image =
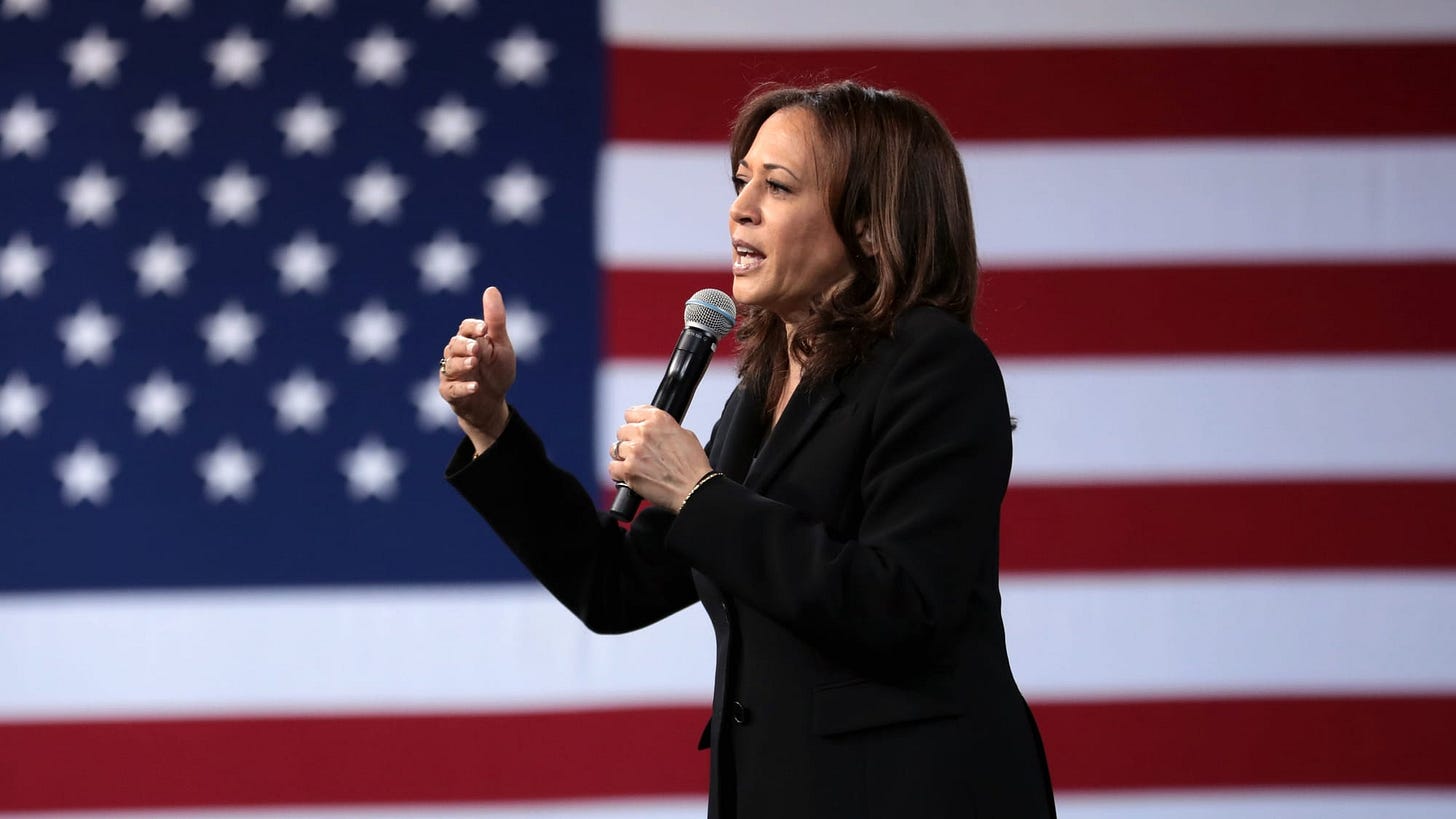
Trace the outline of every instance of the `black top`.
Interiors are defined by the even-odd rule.
[[[501,439],[474,462],[468,441],[457,452],[446,475],[542,583],[592,630],[611,634],[643,627],[700,600],[712,621],[718,645],[713,712],[704,738],[713,749],[710,817],[1053,817],[1047,765],[1034,722],[1013,680],[1006,653],[997,580],[999,513],[1011,466],[1010,422],[1002,378],[992,354],[971,330],[943,311],[917,307],[898,320],[893,338],[875,344],[863,362],[829,383],[797,390],[765,444],[763,400],[741,387],[730,397],[707,445],[709,460],[726,475],[702,486],[677,516],[660,508],[645,509],[626,531],[595,509],[590,492],[547,460],[542,443],[514,411]]]

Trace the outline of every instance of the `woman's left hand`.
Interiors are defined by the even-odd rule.
[[[617,430],[617,442],[613,444],[608,472],[612,479],[623,482],[652,504],[676,512],[695,485],[712,468],[696,435],[684,428],[665,411],[649,406],[637,406],[628,409],[624,415],[626,423]]]

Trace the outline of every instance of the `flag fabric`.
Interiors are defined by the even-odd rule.
[[[593,637],[532,582],[440,477],[457,432],[434,392],[438,352],[489,283],[501,286],[523,362],[513,398],[562,464],[597,485],[623,408],[649,398],[692,291],[729,285],[727,128],[736,104],[758,81],[850,78],[916,92],[940,112],[963,149],[985,270],[977,327],[1001,360],[1018,429],[1001,545],[1004,610],[1014,671],[1040,719],[1064,818],[1456,816],[1456,356],[1456,7],[1449,3],[1220,5],[926,0],[905,4],[750,1],[719,7],[640,0],[587,4],[395,3],[0,0],[0,806],[0,815],[679,817],[702,815],[708,767],[694,747],[711,697],[712,630],[695,610],[626,637]],[[730,343],[706,378],[686,423],[704,438],[733,381]]]

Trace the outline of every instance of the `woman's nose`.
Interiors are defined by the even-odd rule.
[[[730,205],[730,220],[735,223],[746,224],[752,224],[758,222],[758,210],[751,200],[751,192],[746,186],[735,198]]]

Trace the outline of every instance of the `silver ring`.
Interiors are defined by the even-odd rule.
[[[447,358],[441,358],[439,365],[439,372],[442,376],[446,374],[446,370]]]
[[[623,443],[621,439],[616,440],[611,448],[610,454],[612,459],[616,461],[621,461],[626,460],[620,455],[619,446]]]

